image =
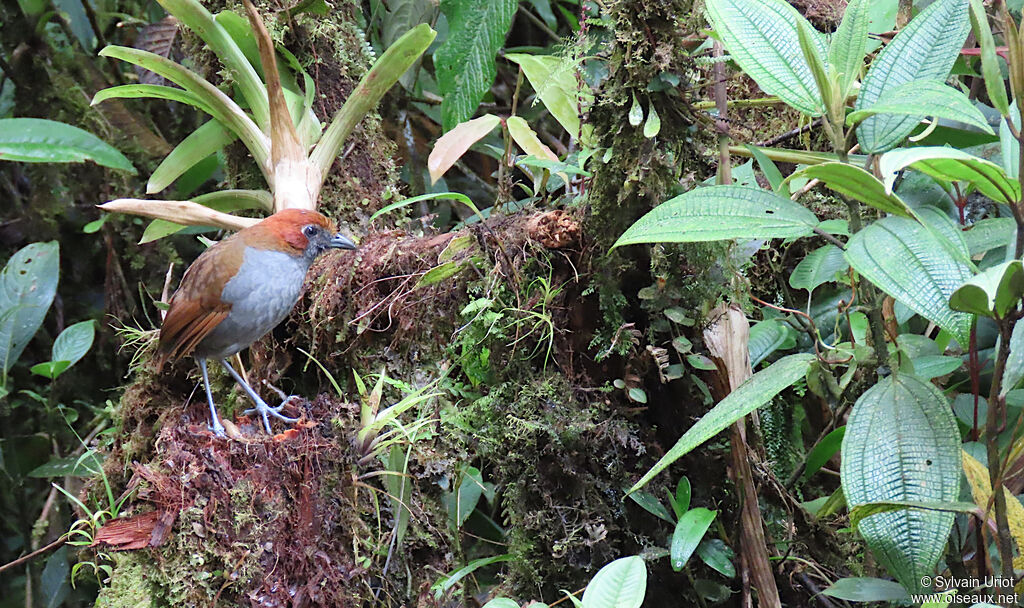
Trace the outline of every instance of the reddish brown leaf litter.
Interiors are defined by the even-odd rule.
[[[275,606],[344,606],[367,594],[368,586],[352,557],[353,534],[361,529],[354,500],[352,453],[346,434],[336,433],[353,419],[353,407],[321,396],[309,405],[308,418],[272,437],[255,431],[255,426],[240,419],[241,440],[220,440],[198,425],[168,424],[157,436],[155,457],[149,464],[133,466],[140,487],[132,508],[146,512],[109,523],[99,531],[96,541],[122,549],[147,550],[161,574],[180,577],[186,588],[191,581],[208,580],[212,572],[216,580],[185,592],[190,605]],[[164,557],[192,555],[191,571],[181,572],[182,564],[166,562]],[[145,549],[165,542],[164,550]]]

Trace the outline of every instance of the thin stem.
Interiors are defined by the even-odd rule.
[[[998,320],[1000,337],[999,348],[993,372],[988,399],[988,409],[986,423],[986,443],[989,474],[995,513],[996,525],[995,541],[1000,555],[1002,576],[1012,580],[1014,576],[1012,543],[1010,539],[1005,496],[1002,484],[1002,466],[997,439],[1001,419],[1006,406],[1005,400],[1000,394],[1006,361],[1010,353],[1010,341],[1017,316]]]
[[[727,185],[732,183],[729,146],[728,105],[727,91],[725,81],[725,67],[723,61],[717,61],[713,67],[714,83],[713,92],[717,116],[715,125],[718,132],[719,160],[717,183]],[[715,40],[712,51],[714,58],[722,58],[724,51],[722,43]]]

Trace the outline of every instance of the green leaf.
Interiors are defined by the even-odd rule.
[[[950,307],[955,310],[988,317],[1004,318],[1009,310],[1015,309],[1024,294],[1024,264],[1019,260],[1012,260],[985,270],[969,279],[953,293],[950,299]]]
[[[963,92],[936,80],[915,80],[897,86],[885,92],[880,100],[876,103],[848,114],[846,118],[847,125],[853,125],[871,116],[882,114],[908,116],[920,119],[929,116],[959,121],[979,128],[986,133],[995,134],[983,115]]]
[[[460,260],[446,262],[432,268],[422,275],[415,285],[415,288],[425,287],[434,284],[439,283],[459,273],[465,266],[464,262]]]
[[[1010,353],[1005,364],[1005,369],[999,396],[1004,396],[1017,385],[1024,376],[1024,323],[1019,322],[1015,324],[1010,341]]]
[[[91,101],[91,105],[96,105],[110,99],[134,99],[138,98],[157,99],[179,102],[196,108],[208,114],[213,114],[214,110],[198,96],[184,89],[160,85],[140,84],[115,86],[100,90],[96,93]]]
[[[758,323],[751,327],[748,344],[748,349],[752,368],[755,368],[771,354],[786,344],[791,339],[791,331],[787,326],[775,319],[768,319]]]
[[[855,403],[848,421],[842,448],[841,481],[848,505],[852,508],[868,503],[897,501],[954,502],[958,499],[962,472],[960,453],[960,437],[953,413],[943,393],[933,384],[905,374],[893,374],[870,388]],[[870,515],[861,521],[858,528],[874,555],[905,588],[913,593],[922,590],[921,576],[931,575],[942,554],[953,523],[954,513],[916,509],[905,509]]]
[[[582,608],[639,608],[643,602],[646,590],[647,574],[646,566],[640,555],[618,559],[602,567],[587,586],[582,599]]]
[[[813,213],[789,199],[758,188],[738,186],[710,186],[696,189],[666,201],[638,220],[620,237],[613,247],[641,243],[664,242],[692,242],[722,240],[741,238],[750,239],[785,238],[810,235],[819,221]]]
[[[927,511],[932,511],[952,513],[969,513],[980,512],[979,506],[972,502],[951,502],[931,501],[895,500],[861,504],[854,506],[850,511],[850,528],[856,528],[863,519],[872,515],[908,509],[919,509]]]
[[[797,10],[783,0],[709,0],[706,4],[707,13],[728,52],[745,73],[751,77],[765,93],[779,97],[785,103],[810,116],[820,116],[824,110],[822,99],[814,85],[814,77],[801,49],[798,37],[798,24],[807,21]],[[821,36],[815,34],[814,41],[820,56],[827,56],[828,51]]]
[[[981,0],[970,0],[970,20],[977,40],[981,49],[982,72],[989,99],[996,110],[1003,116],[1009,116],[1009,103],[1003,78],[997,56],[995,43],[985,10]]]
[[[736,573],[735,567],[732,561],[735,556],[733,550],[729,547],[720,539],[715,538],[713,539],[706,539],[698,545],[696,552],[705,564],[730,579],[735,577]]]
[[[653,103],[651,102],[646,120],[643,129],[643,136],[649,139],[655,137],[660,132],[661,122]]]
[[[864,228],[850,239],[845,253],[847,260],[854,269],[885,292],[912,310],[946,330],[962,345],[969,344],[970,315],[950,309],[948,302],[953,292],[972,276],[970,269],[950,253],[947,247],[931,230],[912,220],[896,217],[885,217]]]
[[[704,508],[695,508],[686,512],[676,525],[673,534],[670,545],[670,563],[674,571],[681,571],[697,548],[717,514],[717,512]]]
[[[833,430],[814,446],[807,456],[806,461],[805,469],[802,475],[803,480],[808,480],[818,471],[840,450],[846,427],[842,426]]]
[[[252,110],[258,125],[269,130],[269,107],[265,86],[254,66],[259,65],[258,61],[250,61],[228,32],[198,0],[158,0],[162,7],[200,37],[230,72],[248,106]],[[185,87],[173,79],[160,74],[179,85]]]
[[[975,256],[986,252],[997,247],[1004,247],[1014,240],[1016,229],[1016,223],[1012,218],[1002,217],[1000,218],[986,218],[974,223],[969,229],[963,232],[963,236],[971,256]]]
[[[961,0],[936,0],[901,30],[889,44],[885,46],[872,63],[862,84],[854,109],[860,110],[878,103],[887,92],[904,83],[915,80],[945,80],[957,57],[969,30],[968,5]],[[880,153],[897,146],[919,123],[916,117],[884,114],[868,117],[857,128],[857,136],[863,152]]]
[[[643,109],[634,93],[632,96],[632,104],[628,114],[628,120],[631,126],[635,127],[640,125],[644,119]]]
[[[108,46],[98,53],[104,57],[111,57],[148,69],[183,88],[201,101],[204,109],[241,139],[248,149],[266,176],[269,170],[269,139],[239,106],[232,99],[194,72],[162,56],[132,48],[116,46]]]
[[[963,361],[958,357],[935,355],[929,355],[918,357],[911,360],[914,375],[923,380],[929,380],[949,374],[957,370],[963,365]]]
[[[471,561],[465,566],[454,572],[449,575],[445,575],[430,587],[433,592],[436,599],[441,599],[460,581],[480,568],[493,564],[513,560],[513,554],[502,554],[500,555],[484,558],[475,559]]]
[[[815,356],[801,353],[783,357],[765,369],[756,373],[739,387],[721,401],[685,432],[677,442],[628,492],[631,493],[646,485],[651,479],[675,461],[713,437],[733,423],[768,402],[780,392],[805,376]]]
[[[151,194],[162,191],[169,186],[190,168],[234,141],[236,137],[231,131],[215,120],[210,120],[200,126],[179,143],[164,159],[152,173],[146,185],[146,193]]]
[[[499,597],[491,600],[484,604],[482,608],[520,608],[520,603],[508,598]]]
[[[54,341],[51,358],[52,362],[67,362],[69,367],[79,361],[89,350],[93,344],[95,333],[95,322],[91,320],[76,323],[66,328]]]
[[[797,27],[798,41],[804,58],[813,76],[818,93],[826,110],[833,107],[834,93],[825,62],[826,56],[825,52],[816,44],[820,42],[820,34],[805,20],[797,20]]]
[[[375,108],[383,96],[414,63],[418,61],[436,37],[436,32],[426,24],[420,24],[408,31],[387,49],[362,78],[330,123],[319,142],[310,154],[310,162],[321,176],[327,176],[347,137],[366,114]]]
[[[688,511],[691,500],[691,485],[687,477],[683,476],[678,480],[676,490],[674,495],[669,491],[669,498],[673,508],[677,520],[683,516]]]
[[[41,324],[55,296],[59,274],[59,247],[56,241],[33,243],[21,249],[10,258],[0,275],[0,371],[5,372],[9,371]]]
[[[442,0],[440,5],[442,13],[447,17],[449,28],[448,39],[434,52],[434,62],[439,89],[444,98],[441,107],[441,112],[444,131],[448,130],[472,117],[484,95],[491,88],[496,75],[495,56],[503,44],[518,5],[517,0],[493,0],[485,3],[474,0]]]
[[[885,184],[863,169],[849,164],[837,162],[829,162],[803,168],[791,174],[788,180],[801,178],[810,179],[818,179],[830,189],[839,193],[856,199],[884,212],[905,217],[912,217],[913,213],[906,203],[898,196],[887,190]]]
[[[68,547],[64,546],[59,549],[47,559],[46,564],[40,576],[40,597],[41,601],[38,605],[44,608],[60,608],[71,593]]]
[[[62,477],[68,476],[79,477],[91,477],[98,474],[102,469],[103,459],[94,451],[90,450],[81,455],[74,455],[52,460],[37,467],[28,473],[28,477],[39,478]]]
[[[784,181],[781,173],[773,161],[767,157],[761,149],[757,147],[744,143],[744,147],[749,150],[770,185],[773,192],[779,194]]]
[[[862,578],[849,577],[838,580],[822,592],[825,595],[843,600],[858,602],[897,602],[906,601],[910,599],[906,589],[898,583],[883,579],[866,577]]]
[[[646,511],[651,514],[670,523],[676,523],[669,512],[659,500],[651,494],[643,491],[639,491],[628,495],[632,500]]]
[[[1009,204],[1019,200],[1021,193],[1020,183],[1006,174],[1000,166],[992,162],[954,148],[940,147],[917,147],[897,149],[882,155],[879,160],[879,169],[885,183],[887,192],[891,192],[899,171],[907,167],[919,171],[944,182],[960,181],[970,183],[986,196],[998,202]]]
[[[49,361],[33,365],[30,369],[31,373],[42,376],[49,379],[54,379],[65,371],[71,364],[67,361]]]
[[[92,161],[100,165],[128,172],[132,174],[137,173],[130,161],[117,150],[90,133],[76,127],[55,121],[33,118],[0,118],[0,160],[41,163],[56,162],[62,163]]]
[[[789,278],[789,285],[795,289],[805,289],[810,292],[822,284],[836,281],[836,275],[850,267],[841,250],[834,245],[829,244],[819,248],[807,254],[795,267]]]
[[[506,54],[505,58],[520,65],[527,79],[536,92],[537,96],[551,114],[572,138],[581,138],[581,129],[579,110],[581,104],[587,102],[592,95],[587,89],[582,89],[574,64],[567,58],[555,55]],[[634,118],[632,109],[629,115],[631,123]]]
[[[840,80],[840,92],[844,99],[848,96],[851,86],[857,78],[863,65],[868,40],[871,0],[851,0],[847,5],[839,26],[830,41],[828,63],[838,73]]]
[[[463,473],[455,495],[454,507],[451,512],[454,528],[460,528],[475,509],[483,492],[483,480],[481,472],[474,467],[468,467]]]

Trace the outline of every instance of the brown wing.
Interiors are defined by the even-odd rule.
[[[198,344],[219,324],[226,318],[231,309],[231,304],[221,301],[220,296],[226,283],[238,271],[244,252],[244,242],[230,237],[205,251],[187,270],[178,289],[171,298],[169,309],[161,327],[156,359],[158,366],[191,354]]]

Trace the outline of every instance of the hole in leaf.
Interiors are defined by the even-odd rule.
[[[925,463],[927,466],[931,466],[932,464],[932,460],[930,459],[926,459]]]
[[[774,210],[769,209],[765,211],[766,213],[767,214],[772,215],[770,214],[774,214]]]

